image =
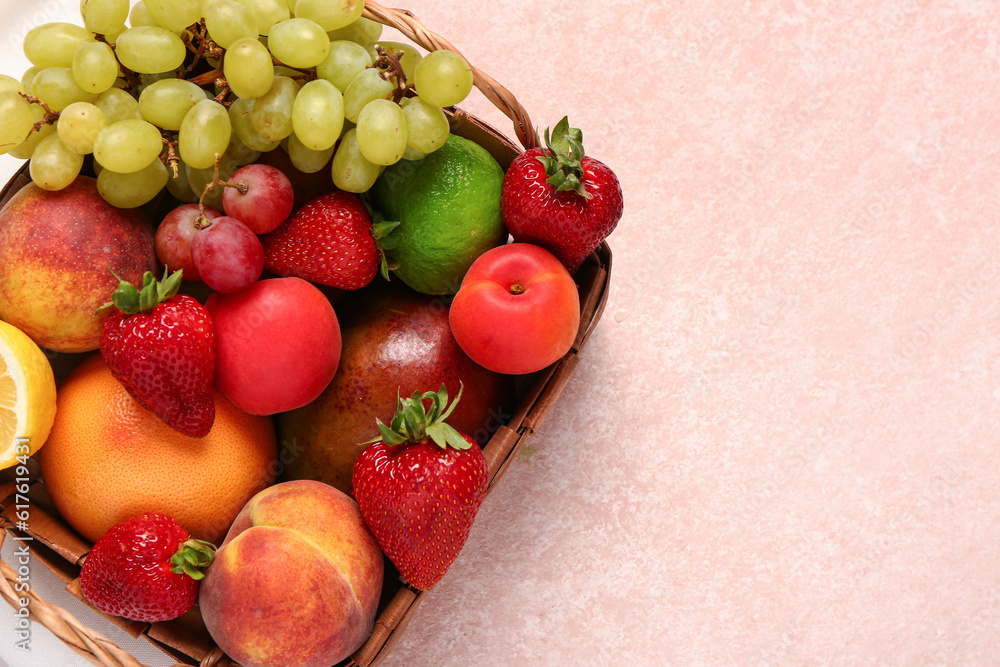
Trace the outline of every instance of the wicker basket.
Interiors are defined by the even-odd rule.
[[[575,274],[581,297],[581,324],[573,347],[557,364],[526,378],[519,391],[513,417],[497,431],[484,448],[489,472],[489,494],[529,436],[537,429],[562,391],[576,367],[579,354],[602,315],[608,294],[611,266],[611,250],[604,242]],[[37,480],[30,486],[31,522],[27,533],[15,529],[14,482],[0,480],[0,527],[0,544],[7,532],[15,539],[30,536],[29,548],[34,563],[41,563],[67,584],[67,589],[83,601],[79,586],[79,569],[91,545],[79,537],[57,513],[37,476],[37,466],[31,466]],[[145,667],[102,634],[85,626],[65,610],[42,599],[35,592],[14,592],[18,574],[11,565],[0,560],[0,594],[15,609],[21,608],[18,599],[28,595],[30,618],[46,627],[70,647],[93,664],[108,667]],[[228,666],[235,664],[212,642],[196,609],[174,621],[151,624],[134,622],[107,615],[108,619],[135,637],[142,636],[176,659],[179,665]],[[366,643],[336,667],[371,667],[383,661],[427,593],[406,586],[399,580],[387,577],[373,631]],[[513,122],[515,134],[524,150],[537,145],[537,136],[526,111],[507,89],[473,66],[475,86]],[[449,113],[453,132],[485,147],[505,169],[522,149],[498,131],[460,110]],[[384,8],[369,0],[364,16],[396,29],[426,50],[448,49],[458,52],[448,41],[426,29],[408,10]],[[30,181],[24,168],[0,192],[0,207]],[[60,354],[53,362],[56,373],[60,377]]]

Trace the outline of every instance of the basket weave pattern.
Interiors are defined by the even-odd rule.
[[[530,434],[539,427],[577,366],[578,355],[601,317],[608,294],[611,265],[611,251],[605,242],[575,274],[581,296],[581,326],[571,351],[557,363],[532,377],[532,383],[519,397],[514,416],[496,432],[483,450],[488,465],[489,495]],[[15,592],[19,574],[9,564],[0,560],[0,594],[15,610],[21,607],[19,599],[28,596],[30,619],[42,625],[88,661],[102,667],[146,667],[104,635],[85,626],[67,611],[39,597],[34,591]],[[453,132],[486,146],[505,169],[518,152],[538,146],[538,138],[526,110],[505,87],[471,64],[475,86],[511,121],[521,148],[481,122],[459,110],[449,114]],[[375,667],[387,654],[427,593],[388,581],[400,587],[379,611],[371,637],[338,667]],[[193,649],[171,643],[170,636],[179,630],[156,628],[165,624],[137,624],[109,617],[135,636],[143,635],[182,661],[175,667],[231,667],[234,663],[215,645]],[[427,51],[446,49],[460,53],[450,42],[425,28],[408,10],[386,8],[368,0],[363,16],[396,29]],[[81,544],[63,548],[40,531],[36,534],[33,527],[31,535],[65,561],[54,564],[51,552],[44,555],[32,548],[33,555],[68,583],[68,589],[79,597],[79,568],[90,545]],[[0,205],[28,181],[23,170],[0,195]],[[0,514],[0,525],[16,539],[24,534],[17,531],[9,511]],[[0,504],[9,510],[14,484],[0,484]],[[48,517],[48,525],[61,521],[56,517]],[[0,529],[0,545],[6,534]]]

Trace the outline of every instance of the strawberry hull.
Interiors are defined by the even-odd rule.
[[[575,370],[581,352],[602,315],[608,292],[612,259],[610,247],[603,241],[594,252],[589,254],[573,276],[580,290],[581,323],[572,347],[560,360],[542,371],[519,378],[513,408],[503,415],[504,421],[483,448],[488,480],[487,497],[531,434],[539,428]],[[35,539],[29,547],[36,562],[45,563],[79,598],[79,564],[91,546],[71,530],[46,500],[44,484],[39,481],[33,484],[30,533]],[[402,585],[391,569],[387,569],[372,631],[362,646],[350,656],[337,663],[335,667],[374,667],[386,657],[425,597],[433,592],[424,592]],[[108,617],[134,636],[142,636],[165,651],[178,663],[195,666],[218,649],[206,630],[197,607],[186,616],[171,622],[144,624]],[[476,142],[488,150],[506,170],[521,150],[509,138],[475,118],[463,113],[449,114],[454,133]],[[11,495],[1,503],[7,531],[20,536],[15,526],[15,497]],[[25,171],[8,183],[4,196],[9,196],[29,182]],[[37,609],[44,601],[32,600]],[[219,665],[232,665],[223,658]]]

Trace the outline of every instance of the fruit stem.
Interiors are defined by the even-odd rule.
[[[173,173],[173,178],[179,178],[179,169],[180,159],[177,153],[177,142],[167,130],[161,130],[162,140],[166,147],[166,151],[160,158],[164,165],[170,168]]]
[[[510,293],[514,295],[519,295],[524,294],[525,290],[524,286],[518,283],[513,283],[509,289]]]
[[[397,104],[404,98],[409,86],[406,76],[401,64],[402,51],[397,54],[387,52],[381,45],[374,46],[379,57],[373,63],[371,67],[380,69],[380,77],[384,80],[388,81],[390,76],[395,76],[397,83],[393,92],[393,102]]]
[[[30,104],[35,104],[39,106],[44,110],[45,114],[42,120],[34,124],[36,130],[45,124],[54,124],[60,118],[60,113],[52,111],[48,105],[38,98],[22,92],[23,93],[17,93]]]
[[[171,559],[172,566],[171,571],[178,574],[185,574],[196,581],[203,579],[205,575],[203,570],[209,566],[214,560],[217,548],[211,543],[203,540],[187,539],[179,548]]]

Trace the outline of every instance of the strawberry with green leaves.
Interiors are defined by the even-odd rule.
[[[152,273],[145,273],[141,290],[122,280],[110,303],[101,307],[112,310],[103,325],[99,348],[113,375],[140,404],[177,431],[193,437],[204,437],[211,429],[215,415],[213,388],[215,365],[215,344],[214,325],[206,308],[192,297],[177,294],[182,278],[182,270],[171,274],[165,273],[163,281],[157,281]]]
[[[440,580],[457,557],[466,540],[487,489],[487,466],[481,450],[472,438],[457,431],[444,421],[453,411],[461,396],[462,390],[449,406],[447,389],[443,386],[436,392],[414,393],[410,399],[398,399],[396,413],[388,426],[377,420],[381,436],[372,441],[359,455],[353,469],[353,490],[362,516],[385,553],[406,580],[416,588],[426,591]]]
[[[515,241],[536,244],[552,252],[572,274],[616,227],[623,213],[623,198],[620,184],[614,172],[603,163],[585,154],[582,132],[569,126],[568,118],[564,117],[550,133],[545,131],[546,148],[534,148],[523,153],[514,160],[505,175],[502,186],[502,214],[505,225]]]
[[[211,543],[190,538],[186,530],[171,517],[160,514],[143,514],[115,525],[97,541],[85,560],[80,577],[81,590],[85,598],[96,608],[110,614],[142,622],[156,622],[174,619],[189,611],[196,603],[203,572],[214,559],[215,548]]]

